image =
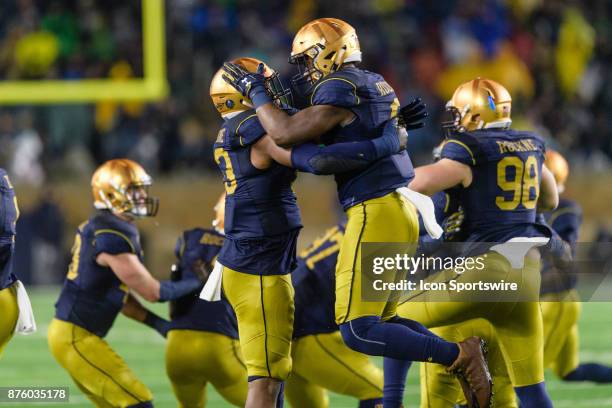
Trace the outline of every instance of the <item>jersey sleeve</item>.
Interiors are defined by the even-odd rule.
[[[253,112],[252,114],[247,116],[235,124],[235,128],[230,130],[228,136],[224,140],[224,150],[233,150],[251,145],[255,143],[267,133],[258,119],[256,114]]]
[[[477,162],[477,145],[470,139],[466,137],[461,137],[461,135],[454,135],[449,137],[442,148],[441,157],[452,160],[471,166],[475,166]]]
[[[134,238],[122,231],[111,229],[102,229],[95,232],[95,254],[106,253],[114,255],[125,253],[130,253],[137,254],[137,247],[134,243]]]
[[[331,105],[339,107],[349,108],[359,105],[360,99],[357,93],[357,85],[349,79],[338,77],[331,77],[324,80],[317,85],[316,86],[311,97],[311,105]]]

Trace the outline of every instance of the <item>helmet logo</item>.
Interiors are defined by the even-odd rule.
[[[488,95],[488,100],[489,106],[493,112],[494,110],[495,112],[496,106],[493,99],[491,95]]]
[[[234,101],[230,99],[226,100],[225,104],[228,109],[230,109],[234,107]]]

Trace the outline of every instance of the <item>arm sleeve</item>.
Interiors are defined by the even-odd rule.
[[[106,253],[114,255],[125,253],[136,253],[136,249],[129,236],[119,231],[108,229],[110,230],[100,230],[95,232],[95,255],[102,253]]]
[[[356,142],[349,142],[333,144],[328,146],[307,143],[294,147],[291,154],[292,166],[300,171],[323,175],[339,173],[361,169],[368,166],[371,162],[398,152],[401,148],[397,132],[399,131],[396,118],[386,122],[382,135],[375,139]]]
[[[367,166],[372,161],[377,159],[376,149],[372,141],[364,141],[360,142],[351,142],[336,144],[328,146],[317,145],[312,143],[307,143],[297,146],[292,149],[291,156],[292,166],[299,171],[322,175],[346,172],[363,168]]]

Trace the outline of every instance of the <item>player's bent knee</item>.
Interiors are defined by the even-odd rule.
[[[383,355],[385,344],[378,341],[372,340],[368,338],[368,332],[372,327],[380,322],[380,318],[375,316],[367,316],[354,319],[340,325],[340,330],[344,343],[350,348],[355,351],[371,355]]]

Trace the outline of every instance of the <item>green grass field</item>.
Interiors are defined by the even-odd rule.
[[[57,289],[30,290],[39,328],[38,333],[30,336],[16,336],[8,346],[0,363],[0,386],[70,386],[70,404],[29,404],[30,406],[45,407],[67,406],[72,407],[89,407],[88,401],[71,382],[68,376],[53,359],[48,350],[46,339],[47,327],[53,313],[53,303],[57,295]],[[107,340],[152,390],[155,396],[156,407],[175,407],[176,403],[164,371],[164,340],[153,331],[123,317],[119,317]],[[593,361],[604,362],[612,365],[612,303],[589,303],[584,305],[581,323],[581,358],[585,361]],[[612,386],[599,386],[585,383],[581,384],[562,383],[551,376],[547,374],[547,385],[556,407],[586,407],[591,408],[612,407]],[[405,396],[405,407],[418,406],[419,395],[417,381],[418,369],[412,368]],[[357,407],[356,399],[331,394],[331,407]],[[229,406],[209,387],[207,407],[224,407]],[[157,304],[155,310],[163,313],[165,307]],[[0,404],[0,406],[17,406],[16,404]]]

